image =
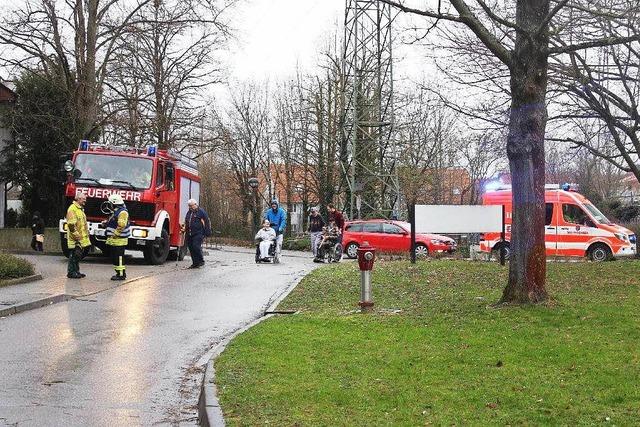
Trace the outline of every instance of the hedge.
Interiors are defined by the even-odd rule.
[[[26,260],[9,254],[0,253],[0,280],[13,279],[33,275],[34,273],[34,268],[32,264]]]

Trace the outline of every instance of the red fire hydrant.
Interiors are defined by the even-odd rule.
[[[371,289],[371,271],[374,265],[376,249],[370,246],[368,242],[363,242],[363,245],[357,249],[357,255],[359,267],[361,271],[361,299],[358,305],[361,307],[361,311],[371,310],[374,304],[372,300]]]

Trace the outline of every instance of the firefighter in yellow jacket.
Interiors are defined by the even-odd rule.
[[[128,212],[122,197],[118,194],[112,194],[108,200],[113,205],[114,209],[113,213],[106,223],[107,244],[109,252],[116,274],[110,280],[126,280],[126,274],[124,260],[125,249],[130,235],[130,225]]]
[[[88,224],[84,210],[84,206],[86,202],[86,195],[81,193],[76,195],[75,199],[69,207],[66,214],[67,236],[67,245],[69,252],[68,269],[67,278],[78,279],[85,277],[85,274],[79,272],[79,262],[86,254],[91,245],[89,235]]]

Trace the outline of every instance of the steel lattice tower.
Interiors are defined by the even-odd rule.
[[[391,6],[376,0],[346,0],[342,69],[344,78],[343,120],[342,125],[344,150],[341,161],[343,176],[348,188],[350,218],[355,218],[356,197],[360,196],[365,211],[389,217],[397,213],[399,189],[396,168],[397,153],[392,134],[394,120],[393,101],[392,23],[394,16]]]

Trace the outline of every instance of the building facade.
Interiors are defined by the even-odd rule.
[[[16,95],[11,84],[7,82],[0,81],[0,108],[9,107],[9,109],[16,99]],[[12,141],[12,135],[11,131],[0,117],[0,164],[4,161],[3,151],[4,147]],[[0,228],[5,228],[5,213],[7,209],[7,183],[0,181]]]

